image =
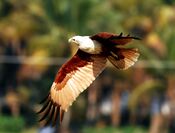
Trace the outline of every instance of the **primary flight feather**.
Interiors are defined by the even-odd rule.
[[[121,69],[126,69],[133,65],[137,60],[139,56],[138,49],[120,47],[126,44],[134,39],[138,39],[140,38],[129,36],[130,35],[124,36],[122,34],[118,35],[114,34],[105,32],[101,32],[92,36],[75,36],[69,39],[69,43],[74,44],[78,46],[78,50],[76,54],[66,63],[62,65],[58,72],[52,85],[49,93],[47,97],[42,101],[44,104],[40,111],[38,112],[41,116],[39,121],[45,120],[47,122],[44,124],[50,124],[51,121],[53,126],[55,125],[59,113],[60,123],[63,119],[64,113],[69,108],[79,95],[82,92],[90,86],[90,85],[103,70],[105,69],[107,60],[109,60],[116,68]]]

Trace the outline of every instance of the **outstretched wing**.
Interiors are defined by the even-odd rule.
[[[61,67],[56,76],[55,80],[52,85],[51,88],[50,92],[44,102],[45,103],[41,110],[37,113],[41,114],[40,122],[41,121],[45,119],[46,119],[46,124],[50,123],[50,121],[52,121],[52,125],[55,125],[58,115],[59,112],[60,116],[60,122],[62,121],[63,117],[65,111],[67,111],[68,107],[72,105],[73,101],[78,97],[80,93],[84,91],[95,79],[102,71],[105,67],[106,63],[106,57],[100,54],[96,55],[92,55],[84,52],[80,50],[78,50],[78,52],[73,56],[71,60],[70,60]]]
[[[135,39],[140,40],[140,38],[131,36],[129,35],[125,36],[124,37],[122,33],[120,34],[119,35],[106,32],[101,32],[99,33],[94,35],[90,37],[92,40],[95,40],[103,44],[114,45],[124,45],[132,41],[132,39]]]

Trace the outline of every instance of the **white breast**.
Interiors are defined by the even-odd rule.
[[[93,40],[88,37],[90,36],[85,36],[81,37],[81,39],[79,41],[79,47],[82,51],[92,54],[98,54],[102,52],[102,48],[101,44],[96,41],[93,41]]]

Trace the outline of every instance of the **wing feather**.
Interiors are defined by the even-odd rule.
[[[101,43],[102,44],[111,45],[115,46],[116,45],[124,45],[132,41],[132,39],[135,39],[140,40],[140,38],[131,36],[129,35],[125,36],[124,37],[122,33],[120,34],[119,35],[106,32],[101,32],[92,36],[91,37],[92,40],[95,40]]]
[[[72,59],[62,66],[58,72],[54,82],[51,87],[51,89],[49,95],[45,101],[46,101],[47,104],[38,112],[42,115],[40,121],[46,119],[48,125],[51,121],[53,126],[56,122],[58,111],[60,114],[60,122],[62,121],[64,114],[64,113],[72,104],[79,95],[82,92],[93,82],[98,75],[102,72],[106,65],[106,61],[107,61],[105,56],[101,54],[97,55],[93,55],[85,53],[80,50],[78,50],[78,51],[72,58]],[[43,115],[42,111],[43,113],[44,111],[44,117]]]

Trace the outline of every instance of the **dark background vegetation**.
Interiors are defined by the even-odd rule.
[[[115,133],[148,133],[175,133],[175,127],[175,60],[175,0],[77,0],[0,0],[0,132],[11,132],[34,133],[38,132],[42,133],[46,132],[50,133],[54,132],[71,133],[94,133]],[[139,48],[141,55],[137,64],[133,67],[125,71],[116,70],[110,63],[107,68],[99,77],[76,101],[66,114],[62,125],[55,128],[49,127],[42,127],[38,124],[35,112],[42,106],[38,102],[46,96],[54,79],[57,70],[76,50],[69,45],[67,41],[71,36],[78,35],[91,35],[102,31],[105,31],[120,34],[121,32],[142,38],[142,41],[133,41],[131,46]]]

